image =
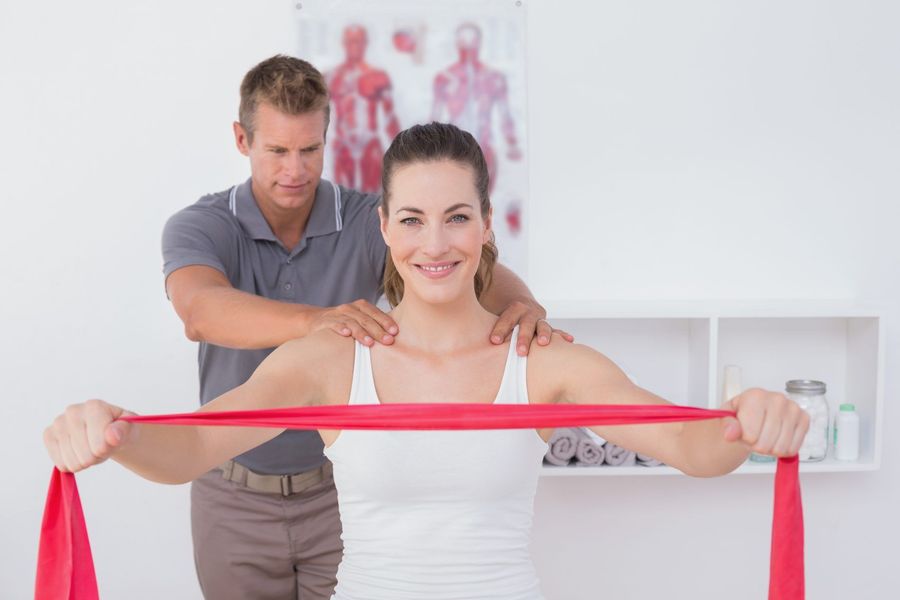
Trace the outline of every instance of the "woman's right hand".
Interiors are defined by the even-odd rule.
[[[134,414],[119,407],[107,403],[101,400],[91,400],[70,406],[45,429],[43,437],[45,446],[52,460],[58,469],[63,472],[76,472],[104,461],[136,434],[137,428],[130,423],[116,420],[123,416],[130,416]]]

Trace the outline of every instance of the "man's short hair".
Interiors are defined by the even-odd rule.
[[[265,60],[253,67],[244,77],[240,90],[239,122],[246,132],[251,143],[254,131],[254,121],[258,105],[262,102],[268,103],[279,111],[289,115],[298,115],[323,110],[325,114],[325,126],[327,130],[330,116],[329,96],[326,82],[322,74],[308,62],[298,58],[279,54]]]

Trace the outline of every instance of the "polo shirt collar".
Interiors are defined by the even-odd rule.
[[[302,239],[330,234],[342,230],[341,200],[341,189],[336,184],[321,178],[316,192],[312,209]],[[253,239],[270,241],[280,243],[262,214],[252,192],[251,178],[233,188],[229,198],[229,209],[236,217],[244,229]]]
[[[339,186],[327,180],[321,179],[316,191],[314,204],[303,237],[313,237],[331,234],[340,231],[342,227],[342,213],[341,209],[342,203],[341,190]]]

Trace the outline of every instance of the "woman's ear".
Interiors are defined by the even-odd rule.
[[[383,239],[386,245],[390,246],[387,230],[388,221],[381,203],[377,208],[380,221],[380,228]]]
[[[484,221],[483,244],[488,243],[492,238],[492,223],[493,207],[491,206],[488,214]]]

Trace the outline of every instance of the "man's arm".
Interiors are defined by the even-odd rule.
[[[500,316],[491,334],[492,343],[501,344],[508,338],[517,324],[520,326],[516,342],[518,355],[526,356],[536,335],[538,345],[546,345],[550,343],[553,331],[559,333],[569,342],[573,341],[573,336],[561,330],[554,330],[545,319],[546,311],[536,300],[522,280],[509,269],[499,263],[495,265],[491,285],[482,295],[481,304],[489,311]]]
[[[202,265],[192,265],[175,270],[166,280],[166,290],[178,315],[184,323],[186,336],[193,341],[204,341],[229,348],[248,349],[269,348],[322,329],[329,329],[346,336],[351,336],[368,345],[377,340],[390,345],[397,330],[396,323],[388,316],[371,304],[363,300],[335,307],[322,307],[276,301],[238,290],[233,287],[223,273],[214,268]]]

